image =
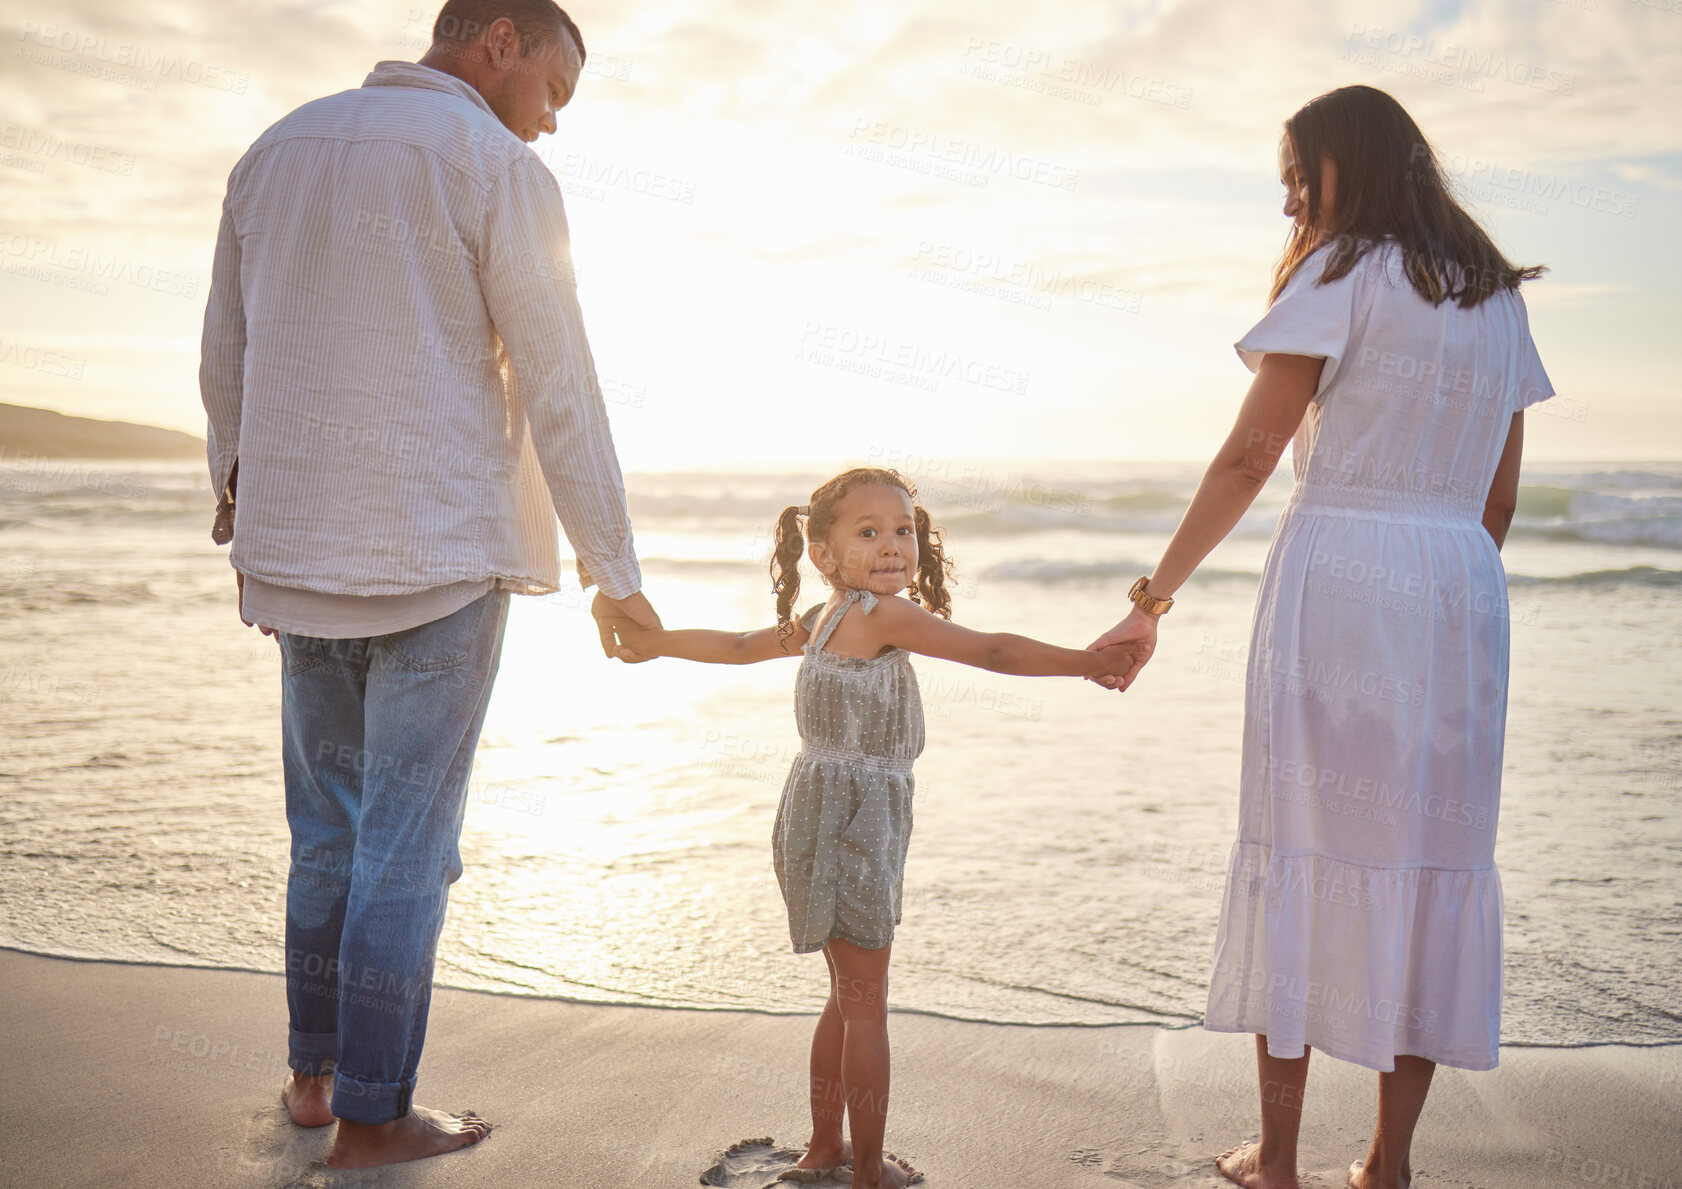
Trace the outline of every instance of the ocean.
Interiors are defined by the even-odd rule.
[[[239,623],[225,552],[209,542],[211,502],[200,466],[46,460],[10,455],[0,481],[0,945],[49,955],[279,971],[287,844],[280,779],[277,646]],[[893,965],[892,1002],[899,1009],[998,1023],[1191,1026],[1201,1018],[1226,859],[1235,832],[1245,647],[1262,560],[1290,482],[1281,474],[1181,594],[1151,666],[1125,696],[1073,679],[1010,678],[918,657],[930,738],[917,770],[916,821]],[[463,842],[466,874],[453,890],[437,968],[440,983],[491,992],[676,1008],[816,1012],[825,990],[822,958],[790,955],[768,846],[773,813],[794,750],[792,660],[735,668],[663,660],[632,667],[604,661],[577,591],[514,600],[503,663],[479,752]],[[1518,1045],[1682,1041],[1682,464],[1537,464],[1526,467],[1519,513],[1503,554],[1510,576],[1513,661],[1498,851],[1507,909],[1504,1041]],[[1127,586],[1155,562],[1201,470],[1187,463],[977,464],[906,459],[958,563],[955,619],[1081,647],[1123,614]],[[669,626],[759,628],[775,619],[765,566],[774,516],[826,475],[644,474],[627,480],[649,595]],[[810,575],[801,607],[822,597]]]

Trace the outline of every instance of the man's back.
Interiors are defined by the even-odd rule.
[[[283,587],[353,595],[388,595],[495,577],[526,591],[552,589],[559,579],[552,502],[526,431],[528,413],[539,431],[555,426],[541,469],[585,479],[595,495],[560,511],[583,556],[630,554],[622,488],[572,287],[564,217],[552,177],[466,83],[425,66],[382,62],[363,87],[311,102],[274,124],[251,148],[230,176],[216,279],[206,327],[205,390],[212,417],[212,471],[221,452],[239,459],[235,568]],[[219,434],[214,399],[236,401],[237,419]],[[217,391],[223,376],[237,377],[237,391]]]

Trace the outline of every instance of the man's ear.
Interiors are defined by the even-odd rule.
[[[499,17],[487,28],[485,41],[490,58],[493,64],[499,67],[506,66],[509,61],[519,57],[518,49],[519,35],[514,23],[506,17]]]

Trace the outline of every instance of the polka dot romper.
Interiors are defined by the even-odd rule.
[[[868,615],[878,602],[870,591],[851,590],[815,637],[808,639],[796,683],[795,712],[802,745],[784,785],[773,831],[774,865],[788,911],[791,941],[795,952],[816,952],[832,937],[872,950],[890,944],[901,915],[902,875],[912,826],[913,762],[924,746],[923,711],[916,677],[905,651],[896,647],[872,659],[841,657],[824,650],[837,623],[856,603]],[[802,622],[809,632],[821,607],[809,612]]]

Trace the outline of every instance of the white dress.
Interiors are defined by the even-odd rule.
[[[1271,1056],[1298,1058],[1306,1046],[1378,1070],[1392,1070],[1395,1055],[1410,1054],[1466,1069],[1489,1069],[1497,1062],[1502,980],[1502,893],[1493,858],[1503,754],[1509,644],[1505,571],[1480,518],[1514,413],[1552,394],[1519,296],[1503,292],[1471,310],[1421,300],[1402,273],[1399,250],[1389,243],[1369,253],[1344,278],[1319,286],[1327,250],[1310,259],[1236,349],[1252,370],[1268,352],[1325,358],[1318,392],[1292,442],[1295,484],[1264,565],[1248,658],[1239,833],[1230,858],[1205,1022],[1211,1030],[1265,1034]]]

